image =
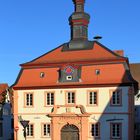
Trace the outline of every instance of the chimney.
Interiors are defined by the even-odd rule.
[[[124,56],[124,51],[122,50],[114,50],[114,51],[117,55]]]

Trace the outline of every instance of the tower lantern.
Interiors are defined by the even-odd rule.
[[[88,38],[88,26],[90,17],[89,14],[85,13],[84,10],[84,6],[85,0],[73,0],[75,6],[75,10],[73,14],[70,16],[69,20],[71,27],[71,40],[87,40]]]

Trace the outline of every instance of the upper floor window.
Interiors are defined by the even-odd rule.
[[[115,106],[116,105],[121,105],[122,103],[122,95],[121,90],[114,90],[116,91],[112,91],[111,94],[111,105]]]
[[[46,102],[47,105],[54,105],[54,93],[50,92],[49,92],[45,95],[47,96],[46,99],[47,99]]]
[[[43,72],[40,73],[40,78],[44,78],[45,77],[45,73]]]
[[[100,127],[99,123],[94,123],[96,124],[91,124],[91,132],[90,130],[91,136],[96,138],[100,136],[100,131],[99,133],[100,129],[99,127]]]
[[[43,124],[43,131],[42,129],[43,133],[43,137],[50,137],[50,124]]]
[[[34,125],[33,124],[29,124],[27,127],[27,136],[29,137],[33,137],[34,135]]]
[[[97,93],[98,95],[97,91],[89,91],[88,94],[88,105],[97,105]]]
[[[121,137],[121,133],[122,129],[121,131],[122,124],[120,123],[111,123],[111,132],[110,130],[111,134],[111,138],[114,139],[120,139]]]
[[[29,106],[27,107],[33,106],[33,93],[26,93],[25,96],[25,106]]]
[[[67,92],[66,95],[67,100],[67,104],[74,104],[75,102],[75,92]]]
[[[95,72],[96,75],[100,75],[100,70],[98,69],[96,69]]]

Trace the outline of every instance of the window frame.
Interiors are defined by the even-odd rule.
[[[45,91],[45,100],[43,101],[45,101],[44,105],[48,107],[48,106],[52,106],[51,107],[55,105],[55,92],[53,91]],[[48,102],[48,94],[53,94],[53,104],[51,104],[51,95],[49,99],[50,100],[50,102],[49,100],[50,104],[46,103]]]
[[[44,138],[50,138],[51,136],[51,123],[42,123],[41,126],[41,137]],[[45,125],[49,125],[50,127],[50,131],[49,135],[44,135],[44,125]],[[49,126],[47,126],[46,130],[48,127]],[[46,133],[48,134],[47,131]]]
[[[34,124],[33,123],[29,123],[26,129],[26,136],[29,138],[34,138]],[[32,126],[31,125],[33,126],[33,130],[32,131],[33,135],[30,135],[31,131],[31,127],[29,127],[29,136],[28,133],[28,126]]]
[[[98,100],[99,96],[98,98],[99,94],[99,91],[97,90],[88,90],[87,93],[87,106],[98,106]],[[91,98],[90,94],[91,92],[94,93],[92,92],[96,93],[96,103],[92,103],[91,105],[90,100],[90,96]],[[94,100],[93,98],[92,100]],[[92,97],[93,97],[93,96],[92,95]]]
[[[75,105],[76,103],[76,91],[65,91],[65,104],[68,105]],[[70,102],[69,104],[68,99],[69,101],[68,97],[68,93],[74,93],[74,103]],[[70,96],[70,100],[72,101],[72,96]]]
[[[110,90],[110,106],[114,107],[117,106],[115,107],[119,106],[122,106],[122,89],[113,89],[115,90]],[[115,93],[116,94],[118,94],[116,92],[120,92],[119,93],[119,103],[117,103],[113,103],[113,95],[114,91]],[[117,95],[116,95],[115,95],[115,101],[116,102],[117,102]]]
[[[45,76],[45,72],[40,72],[40,78],[44,78]]]
[[[110,138],[114,140],[114,139],[117,140],[121,140],[122,138],[122,123],[120,122],[116,122],[112,123],[111,121],[110,126]],[[117,125],[119,125],[120,130],[119,131],[120,136],[116,137],[113,136],[113,128],[112,128],[114,124]],[[115,129],[115,133],[118,133],[116,131]]]
[[[90,130],[89,133],[91,134],[89,134],[92,139],[94,137],[96,139],[100,139],[100,122],[92,122],[94,123],[90,123],[90,127],[89,130]],[[95,128],[93,133],[94,133],[95,136],[92,136],[92,126],[93,124]],[[98,125],[98,136],[96,136],[96,125]]]
[[[24,107],[29,108],[35,107],[34,106],[34,93],[32,92],[28,92],[24,93]],[[27,94],[31,94],[30,95],[32,94],[32,105],[28,104],[30,105],[27,105]],[[30,102],[30,101],[29,100],[29,102]]]

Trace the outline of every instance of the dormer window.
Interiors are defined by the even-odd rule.
[[[79,80],[81,77],[81,71],[80,67],[68,65],[66,66],[61,68],[59,72],[59,82],[79,82]]]
[[[45,73],[43,72],[40,73],[40,78],[44,78],[45,77]]]
[[[72,76],[70,75],[68,76],[66,76],[66,80],[72,80]]]
[[[100,70],[98,69],[96,69],[95,72],[96,75],[100,75]]]

